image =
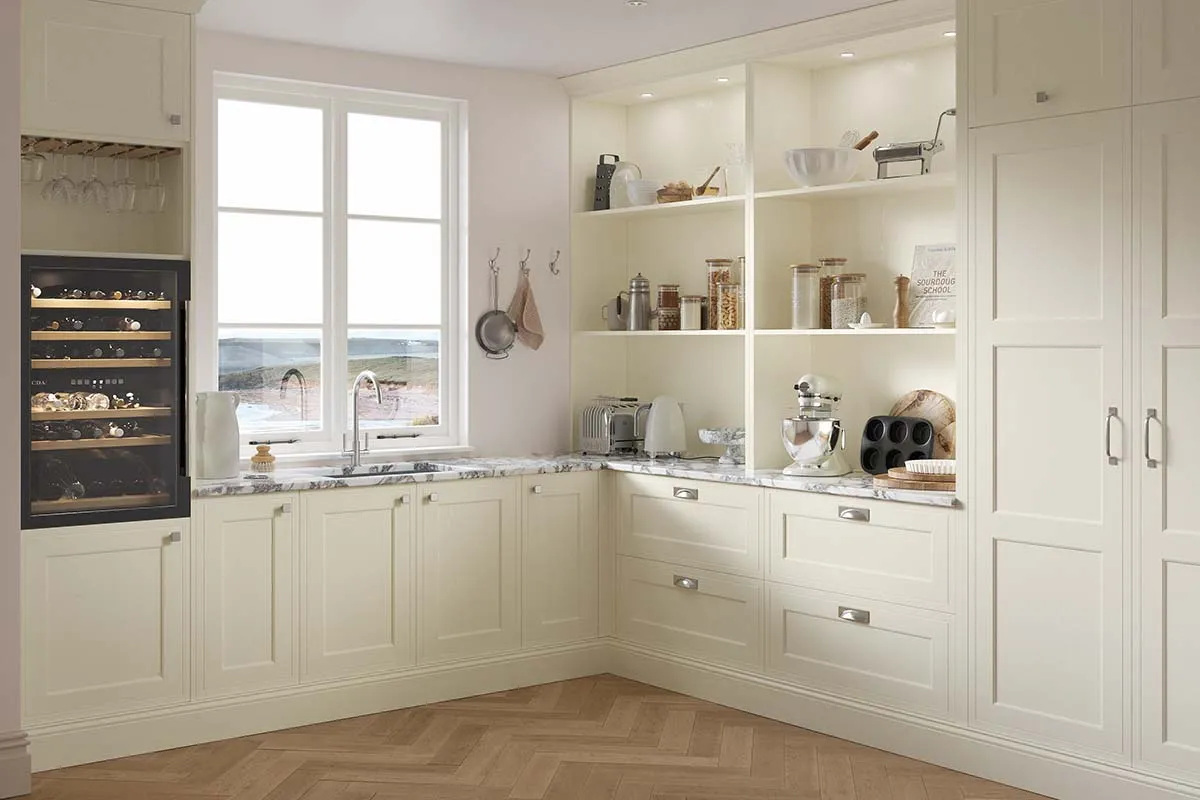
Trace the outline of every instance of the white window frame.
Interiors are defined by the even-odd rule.
[[[463,176],[465,171],[466,111],[463,101],[220,73],[214,76],[214,124],[221,99],[322,109],[324,116],[324,212],[302,212],[220,207],[217,168],[220,143],[214,132],[212,214],[213,264],[208,295],[214,300],[212,342],[211,386],[219,383],[219,332],[223,328],[276,330],[309,326],[266,323],[259,325],[221,324],[216,301],[219,295],[218,232],[221,211],[324,219],[322,344],[320,382],[322,418],[321,429],[244,433],[240,439],[245,454],[253,451],[250,441],[299,439],[275,451],[279,454],[321,455],[341,453],[350,439],[348,355],[348,222],[357,219],[433,223],[428,219],[348,214],[347,155],[347,119],[353,112],[442,122],[444,161],[441,216],[443,252],[439,357],[439,426],[395,426],[364,431],[372,454],[463,448],[467,443],[464,311],[461,294],[465,283],[465,196]],[[395,325],[354,325],[353,329],[428,330],[436,326],[399,324]],[[379,439],[377,437],[418,434],[417,438]],[[365,389],[359,404],[375,402]]]

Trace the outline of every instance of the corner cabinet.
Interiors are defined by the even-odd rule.
[[[34,531],[23,533],[23,603],[24,723],[31,725],[176,704],[187,700],[185,649],[187,628],[185,614],[188,521],[184,520]]]
[[[595,638],[598,632],[599,535],[599,474],[594,472],[528,476],[523,479],[522,595],[523,641],[524,646],[550,645]]]
[[[397,670],[415,663],[412,635],[415,592],[412,575],[415,488],[398,486],[309,492],[301,500],[304,545],[302,611],[303,618],[301,676],[304,681],[349,677]]]
[[[423,664],[515,651],[521,648],[520,585],[520,478],[424,483],[419,488],[420,516],[418,570],[419,594],[419,661]]]
[[[195,506],[194,608],[196,696],[213,696],[296,684],[298,678],[295,629],[297,620],[298,496],[291,493],[203,500]]]
[[[183,143],[190,139],[191,15],[88,0],[24,0],[23,5],[21,129],[27,133],[92,137],[118,141]]]

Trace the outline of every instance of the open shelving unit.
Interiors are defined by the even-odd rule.
[[[600,395],[637,396],[645,402],[665,393],[683,403],[690,455],[719,455],[720,450],[698,442],[700,427],[746,426],[748,467],[777,468],[789,464],[779,436],[779,421],[796,410],[793,384],[800,375],[813,372],[837,379],[845,391],[840,413],[851,434],[847,448],[854,452],[867,417],[888,413],[895,400],[912,389],[929,388],[957,397],[957,329],[790,330],[790,265],[834,256],[849,259],[845,271],[866,273],[868,310],[876,321],[892,322],[895,276],[910,274],[916,247],[957,241],[956,128],[950,118],[939,135],[945,145],[929,174],[877,179],[874,161],[866,151],[853,181],[801,188],[787,174],[782,153],[789,148],[837,144],[845,130],[880,131],[877,144],[930,139],[941,113],[955,104],[956,82],[952,18],[932,9],[926,19],[907,18],[902,29],[879,28],[868,15],[849,15],[836,40],[798,42],[795,50],[739,63],[689,64],[690,73],[673,72],[679,61],[598,72],[567,86],[572,95],[572,395],[575,412]],[[658,283],[679,283],[681,294],[707,295],[705,259],[745,257],[743,331],[608,331],[600,309],[639,273],[650,280],[652,305]],[[723,167],[722,195],[668,204],[591,211],[596,160],[602,152],[639,165],[643,178],[699,184],[718,163]]]

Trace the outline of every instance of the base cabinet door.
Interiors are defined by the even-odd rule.
[[[598,500],[599,474],[594,472],[528,476],[523,480],[522,589],[523,644],[527,646],[548,645],[594,638],[598,631],[599,513]]]
[[[763,606],[763,581],[636,558],[619,557],[617,565],[616,605],[616,636],[620,639],[703,660],[761,671],[763,666],[762,612]]]
[[[414,489],[389,486],[312,492],[302,497],[304,551],[303,634],[301,676],[306,681],[356,676],[396,670],[414,664],[414,651],[412,642],[414,589],[412,569]]]
[[[190,125],[191,18],[186,14],[148,9],[91,0],[26,0],[23,5],[22,74],[22,130],[50,134],[77,134],[144,143],[188,141]]]
[[[1140,441],[1136,456],[1136,481],[1141,503],[1140,521],[1142,624],[1141,706],[1142,758],[1149,765],[1184,772],[1183,777],[1194,782],[1200,777],[1200,578],[1200,470],[1192,450],[1200,440],[1200,418],[1196,414],[1200,383],[1200,229],[1193,223],[1200,200],[1200,99],[1143,107],[1135,110],[1135,185],[1139,187],[1137,219],[1140,224],[1138,261],[1142,286],[1141,328]]]
[[[521,647],[519,510],[521,479],[513,478],[423,484],[420,490],[419,579],[419,659],[422,664],[481,656],[517,650]]]
[[[194,579],[196,695],[213,696],[289,685],[298,682],[297,655],[297,542],[298,496],[293,494],[271,494],[250,496],[206,499],[196,506]]]
[[[23,534],[23,603],[24,723],[28,725],[180,703],[187,698],[185,671],[186,624],[184,606],[186,579],[188,521],[181,520],[36,531]]]

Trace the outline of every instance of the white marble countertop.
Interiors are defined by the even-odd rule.
[[[955,493],[876,488],[870,475],[855,473],[839,478],[805,478],[784,475],[781,470],[749,470],[742,466],[719,465],[716,461],[660,460],[569,455],[549,457],[465,458],[420,462],[453,469],[422,473],[396,471],[394,465],[364,465],[368,473],[345,477],[328,477],[335,467],[278,470],[265,478],[244,473],[242,477],[224,480],[195,481],[193,494],[196,498],[462,480],[571,472],[609,470],[676,478],[718,482],[951,508],[959,506]]]

